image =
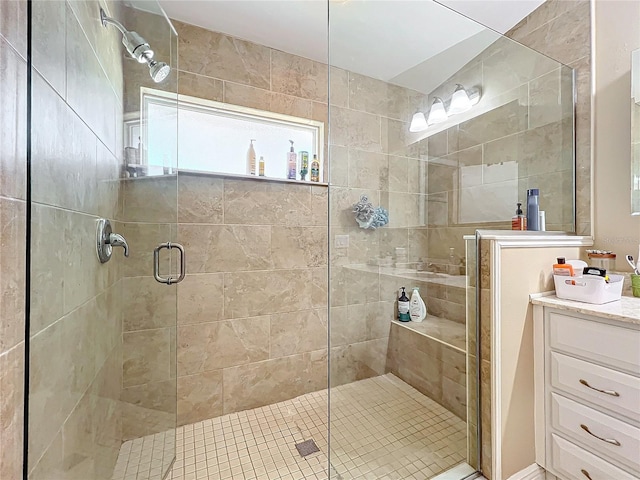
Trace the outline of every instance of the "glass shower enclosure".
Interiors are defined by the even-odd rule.
[[[33,0],[30,4],[30,92],[28,368],[26,374],[25,479],[140,480],[199,478],[432,479],[443,473],[459,479],[491,473],[490,381],[486,377],[490,338],[475,295],[482,282],[473,237],[477,229],[511,229],[511,219],[528,188],[540,188],[547,230],[574,231],[573,71],[433,1],[289,2],[293,13],[310,20],[309,31],[325,32],[306,45],[282,45],[277,35],[262,37],[232,21],[249,15],[267,19],[270,2],[200,2],[197,23],[174,1]],[[415,288],[427,305],[425,321],[398,321],[397,300],[402,286],[410,297]],[[295,179],[286,178],[290,140],[296,143]],[[253,164],[246,154],[250,141],[258,152]],[[315,167],[319,182],[309,181]],[[212,14],[221,24],[205,21]]]
[[[36,0],[31,2],[30,161],[30,229],[28,401],[25,467],[28,478],[111,479],[122,444],[132,452],[149,451],[148,478],[163,478],[175,458],[176,394],[175,354],[177,289],[155,280],[180,276],[174,249],[161,248],[154,272],[154,248],[176,242],[177,202],[176,149],[177,35],[157,2],[89,2]],[[149,122],[161,122],[173,126],[173,135],[163,139],[162,152],[166,170],[147,172],[154,155],[145,136]],[[153,86],[168,93],[164,104],[174,106],[173,115],[156,118],[143,108],[144,88]],[[152,185],[147,174],[162,174],[162,185]],[[162,83],[154,82],[164,73],[162,61],[172,69]],[[148,197],[141,201],[132,191],[145,188]],[[146,436],[152,440],[138,444],[135,440]],[[129,54],[122,44],[123,36],[128,40]],[[148,54],[149,45],[156,52],[152,59]]]

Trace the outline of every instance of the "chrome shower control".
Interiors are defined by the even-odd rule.
[[[96,238],[97,255],[101,263],[105,263],[110,260],[114,246],[124,247],[124,256],[129,257],[129,247],[127,242],[122,235],[113,233],[110,221],[106,219],[100,219],[98,222]]]

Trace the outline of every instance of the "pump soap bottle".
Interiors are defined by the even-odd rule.
[[[403,322],[407,322],[411,320],[410,315],[410,299],[406,295],[405,291],[405,287],[401,287],[401,294],[398,300],[398,319]]]
[[[516,215],[512,219],[512,230],[517,231],[522,231],[526,230],[526,219],[521,208],[522,203],[518,202],[517,204]]]
[[[250,142],[250,146],[247,153],[247,175],[256,175],[256,153],[253,146],[253,142],[257,140],[251,138]]]
[[[291,144],[290,151],[288,152],[287,163],[287,179],[292,180],[296,180],[297,160],[297,156],[294,149],[294,140],[289,140]]]

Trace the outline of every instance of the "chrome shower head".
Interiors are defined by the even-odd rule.
[[[150,70],[150,75],[154,82],[159,83],[163,81],[170,73],[170,66],[164,62],[158,62],[153,59],[155,53],[145,39],[136,32],[126,30],[122,24],[116,20],[107,16],[103,9],[100,7],[100,19],[103,26],[105,27],[110,24],[116,27],[121,33],[123,37],[122,42],[130,56],[140,63],[147,63]]]
[[[151,58],[148,62],[148,64],[150,71],[150,75],[154,82],[159,83],[163,81],[170,73],[170,66],[164,62],[157,62]]]

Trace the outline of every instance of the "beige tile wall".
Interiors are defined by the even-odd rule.
[[[273,403],[326,387],[327,315],[326,306],[327,256],[326,210],[314,206],[326,203],[326,186],[294,185],[265,181],[232,179],[203,175],[180,174],[178,180],[178,238],[187,251],[187,277],[178,287],[177,368],[178,422],[184,424]],[[171,366],[163,361],[169,353],[175,321],[175,298],[165,286],[146,276],[125,278],[125,350],[124,365],[125,393],[132,399],[141,394],[150,393],[149,402],[161,399],[168,407],[175,395],[168,380],[172,378]],[[158,192],[175,200],[175,176],[127,180],[124,184],[123,201],[126,221],[137,220],[132,215],[142,215],[149,221],[166,221],[177,212],[160,208],[154,213],[138,207],[149,203],[150,195],[159,200]],[[127,232],[135,245],[145,233],[141,224]]]
[[[387,362],[387,369],[392,373],[402,379],[427,396],[438,402],[463,420],[467,421],[467,394],[466,357],[465,353],[446,344],[425,336],[409,328],[393,324],[390,332]]]
[[[0,478],[20,478],[22,473],[23,413],[24,378],[24,329],[26,230],[25,220],[26,208],[26,120],[27,78],[26,55],[26,0],[0,2],[0,113],[0,386]]]
[[[464,255],[463,234],[473,234],[476,228],[495,229],[511,229],[510,222],[463,223],[458,219],[459,197],[466,192],[459,185],[460,168],[481,165],[489,166],[511,161],[518,162],[518,198],[526,207],[526,189],[540,188],[540,209],[546,211],[546,230],[573,231],[573,143],[571,74],[568,68],[558,68],[558,63],[506,38],[500,38],[433,92],[434,96],[448,97],[462,78],[468,87],[482,86],[483,95],[476,109],[491,107],[488,111],[425,139],[419,143],[427,142],[429,163],[427,170],[428,206],[428,252],[431,259],[446,259],[452,246],[458,255]],[[515,215],[516,204],[508,206]]]
[[[122,147],[117,131],[121,128],[122,78],[121,53],[118,32],[101,28],[96,19],[99,2],[34,1],[33,21],[32,154],[31,314],[30,319],[31,349],[29,395],[29,478],[110,478],[121,442],[121,427],[119,401],[121,385],[120,362],[122,337],[121,333],[119,265],[122,260],[120,251],[109,264],[100,265],[95,252],[95,231],[97,217],[115,218],[119,198],[119,169]],[[116,4],[101,5],[117,17]]]
[[[548,0],[505,34],[516,41],[563,63],[575,69],[576,87],[575,133],[576,143],[576,233],[583,235],[592,235],[591,214],[591,41],[591,0]]]

